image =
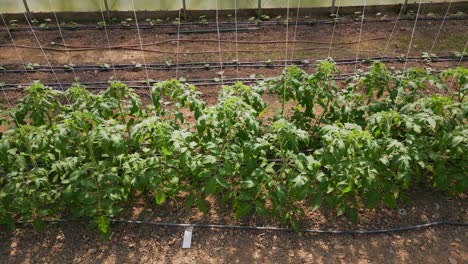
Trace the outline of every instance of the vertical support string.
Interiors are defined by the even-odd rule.
[[[408,50],[406,54],[405,59],[403,70],[405,70],[407,65],[408,59],[413,41],[417,23],[420,11],[422,0],[420,0],[418,6],[418,7],[414,24],[411,36],[410,42],[408,48]]]
[[[462,52],[456,68],[458,68],[461,64],[461,63],[463,60],[466,50],[468,46],[468,39],[465,44],[464,48]],[[452,87],[455,80],[455,78],[452,78],[451,83],[450,81],[449,90]]]
[[[334,25],[332,31],[331,37],[330,44],[328,51],[328,56],[326,57],[330,58],[331,56],[332,45],[333,43],[336,27],[338,19],[339,12],[341,4],[341,0],[339,0],[335,15],[334,20]],[[335,2],[335,0],[333,2],[333,10],[336,7]]]
[[[216,24],[217,28],[218,44],[219,54],[221,78],[221,84],[224,85],[224,81],[223,64],[221,48],[220,30],[219,25],[219,15],[218,4],[218,0],[216,0]]]
[[[449,11],[453,2],[453,0],[451,0],[449,4],[443,19],[436,35],[433,43],[432,44],[431,48],[429,52],[429,54],[431,54],[435,46],[439,36],[444,24],[449,13]]]
[[[176,60],[176,79],[178,79],[179,64],[179,60],[180,44],[180,34],[181,20],[180,22],[181,14],[181,9],[179,9],[178,18],[179,18],[178,23],[179,21],[177,28],[177,43]]]
[[[287,7],[286,24],[286,28],[285,45],[285,67],[287,67],[288,63],[288,50],[289,32],[289,24],[290,0],[288,0],[287,3]]]
[[[151,86],[149,82],[149,75],[146,61],[144,52],[143,45],[140,32],[138,20],[134,2],[134,0],[132,0],[132,4],[134,16],[136,24],[137,32],[141,50],[141,53],[144,65],[146,77],[146,82],[148,86],[149,90],[151,90]],[[180,21],[179,22],[180,24]]]
[[[294,57],[294,53],[296,41],[297,32],[299,16],[300,10],[301,0],[298,0],[297,10],[296,19],[294,34],[292,47],[291,52],[291,62],[293,61]]]
[[[30,83],[32,83],[32,79],[29,72],[26,68],[25,65],[25,61],[18,48],[15,41],[13,36],[11,33],[7,23],[6,22],[2,13],[0,13],[1,18],[4,24],[10,39],[18,56],[21,61],[22,65],[26,71],[26,74],[28,79]]]
[[[56,73],[53,68],[53,67],[48,58],[33,28],[30,22],[26,13],[27,12],[23,12],[24,16],[33,35],[37,43],[38,44],[42,54],[46,60],[48,65],[50,68],[61,90],[64,91],[64,89]]]
[[[103,26],[104,29],[107,42],[108,52],[110,59],[112,67],[114,78],[116,80],[118,80],[115,68],[115,65],[112,57],[113,53],[110,47],[111,46],[110,43],[109,36],[107,28],[107,23],[105,18],[103,8],[102,10],[101,4],[99,4],[100,12],[103,20],[101,21],[104,23]]]
[[[62,39],[63,45],[66,46],[66,44],[63,33],[62,32],[61,28],[56,12],[53,10],[52,5],[50,0],[48,0],[48,3],[50,8],[53,13],[59,32],[60,35]],[[72,64],[70,52],[69,52],[67,48],[65,51],[68,58],[70,64]],[[74,77],[74,78],[76,82],[78,78],[77,77],[74,67],[71,67]]]
[[[364,0],[364,4],[362,14],[361,20],[361,24],[359,34],[358,42],[358,46],[356,54],[355,63],[355,70],[353,71],[357,72],[358,62],[360,50],[361,42],[362,32],[364,20],[366,7],[367,3],[367,0]]]
[[[238,43],[238,32],[237,15],[237,0],[234,0],[235,4],[235,11],[234,9],[235,15],[235,39],[236,57],[236,76],[237,82],[239,79],[239,66],[240,62],[239,60]]]
[[[386,43],[383,54],[383,57],[386,57],[387,55],[387,51],[389,47],[391,41],[393,37],[395,30],[405,7],[405,5],[403,4],[400,9],[399,13],[396,19],[394,24],[390,35],[389,38]]]

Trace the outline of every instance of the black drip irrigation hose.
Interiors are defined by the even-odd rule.
[[[241,22],[237,22],[237,25],[249,27],[250,26],[257,27],[255,26],[296,25],[308,25],[312,26],[317,24],[334,25],[335,23],[333,20],[325,19],[324,20],[294,21],[269,21],[253,22],[247,21]],[[94,25],[82,25],[70,26],[64,25],[59,28],[62,30],[103,30],[104,26]],[[139,23],[138,28],[141,29],[172,28],[179,26],[172,23],[161,23],[152,25],[148,23]],[[441,17],[419,17],[417,21],[432,21],[455,20],[464,20],[468,19],[468,16],[454,16],[445,18]],[[406,17],[408,18],[390,19],[364,19],[364,23],[381,23],[399,21],[414,21],[416,18]],[[208,27],[218,24],[214,22],[185,22],[180,24],[181,27],[186,26],[204,26]],[[120,25],[111,24],[106,25],[106,29],[137,29],[136,25],[131,24],[127,25]],[[32,30],[28,27],[10,27],[9,28],[1,27],[0,31],[27,31]],[[37,26],[32,29],[39,31],[58,30],[59,27],[53,26],[37,27]],[[235,25],[235,22],[219,22],[218,25],[226,26]],[[353,20],[354,21],[338,22],[340,24],[351,24],[357,22]],[[227,28],[222,30],[227,30],[231,28]]]
[[[260,226],[227,225],[217,224],[182,223],[151,222],[138,220],[116,219],[111,219],[110,223],[135,224],[148,225],[166,227],[182,227],[186,228],[188,227],[214,229],[233,229],[240,230],[263,231],[295,232],[304,233],[333,234],[381,234],[407,231],[427,228],[446,225],[449,226],[458,226],[467,227],[468,223],[464,222],[450,221],[439,221],[400,227],[380,229],[360,230],[352,230],[310,229],[304,229],[296,230],[289,228],[280,227]],[[43,222],[52,224],[55,223],[82,222],[91,222],[89,220],[58,219],[60,220],[46,220]],[[19,222],[16,224],[28,224],[32,221],[26,222]]]
[[[247,84],[256,83],[266,80],[271,78],[223,78],[223,84],[226,85],[234,84],[240,82]],[[195,79],[183,81],[183,83],[193,84],[200,86],[211,86],[222,85],[220,77],[219,80],[209,79]],[[82,85],[86,86],[87,89],[92,90],[100,90],[107,89],[109,85],[109,81],[100,81],[96,82],[76,82]],[[7,83],[0,83],[0,91],[19,91],[24,90],[24,88],[29,86],[32,84],[21,83],[23,84]],[[138,89],[148,89],[148,81],[141,80],[143,81],[119,81],[126,84],[131,88]],[[75,83],[67,82],[62,82],[60,83],[42,83],[45,85],[57,90],[67,89],[67,88]],[[342,74],[335,77],[334,80],[343,80],[347,78],[353,74]],[[158,82],[162,82],[164,80],[151,80],[149,83],[151,85]]]
[[[268,81],[277,77],[268,77],[266,78],[223,78],[221,83],[221,78],[209,79],[194,79],[181,81],[181,82],[200,86],[221,86],[222,84],[227,85],[231,85],[240,82],[246,84],[254,84],[263,81]],[[103,90],[107,89],[110,83],[109,81],[97,81],[95,82],[80,82],[42,83],[45,85],[57,90],[62,90],[76,83],[83,85],[89,90]],[[150,80],[149,82],[145,80],[135,80],[131,81],[119,81],[126,84],[131,88],[138,89],[148,89],[148,86],[156,83],[166,81],[164,80]],[[6,92],[13,91],[20,91],[33,84],[23,83],[0,83],[0,91]],[[351,76],[355,75],[355,73],[341,73],[333,77],[333,80],[345,80]],[[432,72],[435,73],[441,73],[440,69]]]
[[[144,69],[147,70],[161,70],[168,71],[177,69],[180,70],[207,70],[215,68],[221,68],[219,62],[192,62],[190,63],[179,63],[176,68],[176,65],[156,64],[140,64],[138,67],[134,64],[115,64],[110,68],[97,65],[84,65],[62,66],[57,65],[47,66],[37,66],[33,69],[8,69],[7,67],[20,65],[24,67],[22,64],[13,64],[3,65],[0,73],[23,73],[46,72],[58,71],[59,72],[86,71],[101,71],[120,70],[127,71],[129,70],[136,71]],[[415,62],[429,62],[433,63],[450,62],[468,61],[468,56],[461,57],[448,55],[444,55],[430,58],[424,57],[408,57],[407,59],[400,57],[372,57],[357,59],[340,59],[333,61],[338,65],[342,65],[365,64],[373,61],[388,62],[402,62],[406,61]],[[223,68],[273,68],[284,67],[284,62],[301,67],[313,67],[313,63],[320,60],[277,60],[273,61],[262,61],[240,62],[223,62]]]

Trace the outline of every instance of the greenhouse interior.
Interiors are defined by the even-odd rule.
[[[440,263],[468,263],[468,1],[454,0],[163,0],[0,0],[0,263]]]

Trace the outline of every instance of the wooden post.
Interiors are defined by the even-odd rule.
[[[260,0],[258,0],[258,18],[260,18],[262,13],[262,1]]]
[[[336,0],[332,0],[332,4],[330,13],[333,14],[335,13],[335,8]]]
[[[27,0],[23,0],[23,2],[27,15],[28,18],[31,22],[32,16],[31,18],[31,13],[28,5]]]
[[[104,0],[104,3],[106,11],[108,22],[110,24],[112,22],[110,14],[110,10],[109,8],[108,1],[106,0]]]
[[[187,20],[187,13],[186,0],[182,0],[183,8],[184,21],[185,20]]]
[[[403,8],[403,12],[406,12],[407,7],[408,3],[408,0],[405,0],[403,6],[402,10]]]

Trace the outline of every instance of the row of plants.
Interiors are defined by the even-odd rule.
[[[361,207],[374,208],[379,205],[395,207],[397,202],[408,199],[408,188],[421,184],[452,194],[466,192],[468,187],[468,106],[466,99],[468,70],[463,67],[446,70],[439,74],[424,69],[409,69],[402,71],[388,71],[383,63],[376,62],[366,72],[360,71],[343,83],[336,83],[332,77],[340,72],[332,61],[321,61],[314,74],[307,74],[296,66],[286,68],[281,76],[249,87],[240,83],[222,88],[216,104],[210,105],[200,99],[200,94],[194,86],[174,80],[157,83],[151,87],[151,104],[144,106],[134,90],[119,82],[111,82],[107,90],[94,95],[78,83],[65,91],[56,91],[38,82],[27,88],[25,97],[15,106],[1,111],[1,126],[5,128],[0,134],[0,223],[14,227],[17,221],[31,221],[39,228],[44,220],[68,216],[93,220],[103,234],[108,234],[110,220],[127,208],[132,197],[150,194],[159,206],[169,199],[183,199],[187,207],[195,206],[205,213],[209,210],[208,197],[213,197],[240,218],[254,214],[275,218],[299,229],[298,219],[307,207],[317,210],[324,205],[355,221]],[[265,93],[276,94],[281,106],[266,103],[263,99]]]
[[[272,16],[265,14],[261,14],[261,15],[248,18],[248,21],[253,21],[257,24],[268,21],[277,21],[285,24],[294,19],[290,17],[284,19],[282,15]],[[152,27],[165,23],[165,24],[170,23],[178,27],[181,23],[180,18],[174,18],[168,17],[164,18],[146,18],[142,24],[143,25],[148,25]],[[130,28],[134,19],[129,17],[119,21],[116,17],[112,17],[109,22],[103,21],[96,22],[97,28],[102,29],[109,24],[119,24],[124,28]],[[51,19],[47,18],[40,20],[32,17],[30,24],[35,27],[47,29],[58,25]],[[187,17],[187,20],[198,24],[205,25],[209,23],[207,15],[202,15],[198,17]],[[13,28],[18,28],[20,23],[25,23],[28,21],[23,21],[16,19],[8,20],[8,27]],[[59,24],[60,27],[76,28],[80,25],[73,21],[67,22],[63,21]],[[330,17],[334,23],[338,23],[345,17],[342,15],[338,15],[338,13],[331,13]],[[352,20],[359,21],[365,18],[362,12],[355,12],[351,16]],[[311,24],[315,24],[319,21],[309,16],[303,16],[301,20]],[[406,17],[415,18],[417,13],[413,10],[408,10],[402,18]],[[465,13],[459,11],[454,13],[448,14],[451,17],[461,17],[465,16]],[[236,21],[234,14],[227,14],[226,17],[231,23]],[[381,13],[376,13],[375,17],[383,19],[388,19],[388,16]],[[438,15],[433,13],[427,13],[425,17],[438,17]]]

